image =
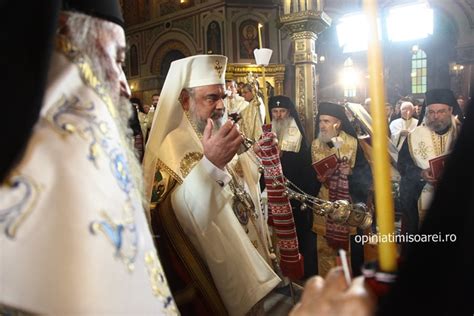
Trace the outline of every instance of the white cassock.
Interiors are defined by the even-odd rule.
[[[99,95],[92,72],[86,67],[80,69],[65,56],[67,51],[53,54],[43,107],[23,157],[8,179],[0,188],[0,304],[16,309],[39,314],[72,315],[179,315],[172,298],[154,246],[139,191],[124,148],[126,139],[121,138],[116,121],[118,114],[104,90]],[[71,58],[74,62],[86,66],[80,61]],[[91,80],[85,85],[84,76]]]
[[[406,120],[402,118],[398,118],[390,123],[391,140],[395,147],[399,150],[400,150],[403,144],[406,139],[406,136],[402,136],[401,137],[400,132],[404,130],[411,132],[416,128],[418,124],[418,120],[414,118],[410,118],[409,120]]]
[[[230,174],[214,166],[204,157],[200,159],[188,159],[183,157],[200,157],[189,153],[202,153],[201,144],[184,114],[180,126],[166,137],[162,146],[169,149],[169,156],[181,157],[175,161],[175,166],[169,165],[170,169],[181,176],[180,182],[172,192],[171,201],[176,216],[185,233],[196,248],[208,267],[224,304],[231,315],[244,315],[254,305],[269,293],[281,281],[269,265],[270,261],[268,250],[266,223],[260,208],[257,166],[251,160],[250,153],[245,153],[239,158],[242,169],[244,184],[252,198],[258,217],[249,219],[248,234],[234,213],[232,206],[234,196],[229,186]],[[185,170],[182,166],[192,166]],[[229,165],[236,163],[234,159]]]
[[[209,269],[220,296],[228,312],[232,315],[244,315],[279,283],[280,279],[267,262],[268,249],[260,245],[255,248],[250,230],[248,235],[234,213],[233,204],[234,195],[230,185],[245,180],[238,186],[249,189],[251,194],[258,184],[258,172],[249,171],[251,164],[242,156],[241,172],[234,168],[233,161],[228,165],[232,174],[239,174],[235,182],[231,174],[212,165],[203,155],[202,142],[179,102],[179,97],[183,89],[220,84],[224,88],[227,57],[220,55],[197,55],[172,62],[162,90],[158,106],[159,110],[151,130],[144,157],[144,172],[147,197],[151,197],[157,167],[171,177],[177,184],[171,192],[171,203],[179,223]],[[248,224],[256,227],[255,232],[258,235],[266,232],[257,228],[266,223],[260,215],[255,223],[251,217]],[[253,196],[255,207],[252,212],[261,213],[259,199]],[[265,235],[261,241],[265,244]]]
[[[448,131],[443,136],[436,133],[423,124],[417,127],[409,136],[407,140],[411,156],[416,166],[424,170],[430,168],[430,160],[446,155],[450,154],[458,134],[458,129],[453,118],[452,124]],[[435,187],[431,184],[427,182],[423,188],[418,201],[418,207],[420,222],[421,223],[425,216],[426,212],[429,208],[435,192]]]

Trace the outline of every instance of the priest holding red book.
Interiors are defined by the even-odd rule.
[[[352,203],[362,202],[367,203],[368,194],[372,180],[370,166],[359,144],[356,133],[346,116],[344,107],[335,103],[321,102],[316,119],[318,133],[312,144],[311,149],[313,166],[318,174],[317,179],[322,185],[318,197],[328,201],[346,200]],[[318,235],[317,240],[318,266],[319,274],[324,276],[332,267],[336,266],[337,251],[342,248],[350,252],[352,270],[354,275],[360,274],[360,268],[363,263],[363,246],[354,242],[354,236],[359,233],[355,228],[337,224],[330,219],[323,216],[315,216],[313,222],[313,231]]]
[[[433,89],[425,92],[425,104],[420,117],[421,124],[409,134],[407,140],[402,147],[399,154],[398,167],[401,176],[400,191],[401,207],[404,215],[402,226],[407,233],[416,233],[431,202],[435,187],[442,173],[445,159],[452,149],[459,130],[457,121],[454,115],[459,114],[460,110],[453,92],[448,89]]]

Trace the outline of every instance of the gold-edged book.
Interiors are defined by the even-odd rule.
[[[448,155],[443,155],[437,157],[430,160],[429,161],[431,171],[433,178],[437,179],[438,180],[441,178]]]
[[[328,170],[330,170],[336,168],[338,161],[337,156],[334,154],[331,155],[319,161],[312,164],[313,167],[317,173],[319,177],[323,177],[327,174]]]

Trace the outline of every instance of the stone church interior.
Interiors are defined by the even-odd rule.
[[[31,1],[27,11],[22,1],[1,0],[0,41],[5,47],[3,62],[7,100],[0,124],[3,134],[0,159],[0,315],[295,315],[473,315],[474,253],[474,165],[470,156],[474,155],[474,0],[71,0]],[[14,12],[24,12],[22,27],[11,28],[19,22]]]
[[[314,90],[310,94],[308,87],[301,88],[306,92],[300,97],[313,99],[312,104],[321,100],[336,101],[348,98],[361,104],[369,96],[367,56],[367,40],[364,36],[364,26],[358,22],[362,13],[362,1],[343,0],[281,1],[270,0],[252,1],[241,0],[235,1],[190,0],[170,1],[148,0],[129,1],[123,0],[123,8],[129,52],[127,59],[126,73],[134,95],[146,103],[150,103],[151,95],[161,89],[171,61],[196,54],[222,54],[230,58],[226,77],[242,83],[249,72],[261,77],[261,67],[256,66],[253,50],[258,47],[258,24],[262,25],[261,32],[262,47],[271,49],[273,53],[266,69],[267,80],[276,93],[299,98],[298,80],[302,75],[306,80],[310,76]],[[468,97],[470,92],[474,40],[472,36],[474,4],[468,0],[445,1],[441,0],[421,1],[388,0],[378,1],[382,28],[381,41],[384,54],[384,76],[387,101],[394,105],[400,97],[411,95],[420,99],[427,88],[450,87],[457,96]],[[416,13],[425,6],[427,16]]]

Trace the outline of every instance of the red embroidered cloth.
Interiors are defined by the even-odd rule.
[[[269,220],[269,225],[273,226],[275,230],[278,242],[278,246],[280,251],[280,267],[284,276],[294,280],[303,277],[304,273],[303,257],[299,252],[295,225],[291,206],[288,197],[284,195],[285,187],[282,185],[274,186],[274,179],[279,183],[284,183],[285,179],[283,173],[278,148],[274,143],[271,131],[271,125],[265,125],[263,128],[264,132],[259,143],[262,150],[259,154],[264,168],[264,173],[265,183],[268,194]]]
[[[328,217],[326,220],[326,234],[327,244],[334,249],[339,249],[341,248],[345,250],[349,250],[349,228],[346,226],[337,224]],[[352,201],[349,193],[349,184],[347,175],[341,173],[339,168],[340,164],[338,164],[335,170],[328,180],[329,182],[329,201],[343,200]]]

